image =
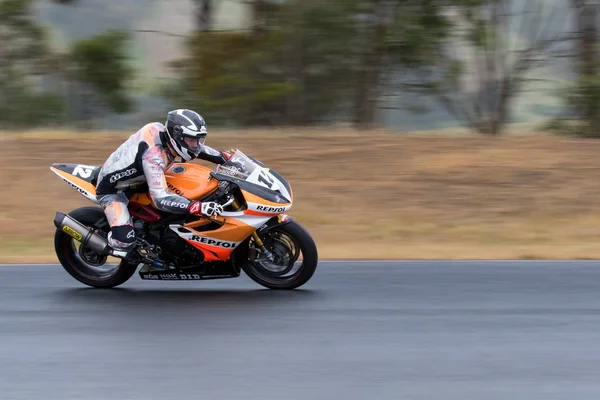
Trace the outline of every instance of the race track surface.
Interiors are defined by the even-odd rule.
[[[0,266],[0,398],[8,400],[31,399],[135,399],[286,400],[290,399],[397,400],[470,399],[535,400],[600,398],[600,262],[404,262],[394,263],[322,262],[313,279],[301,291],[277,292],[261,288],[245,276],[232,280],[195,282],[144,282],[136,275],[119,290],[87,289],[64,272],[60,266]]]

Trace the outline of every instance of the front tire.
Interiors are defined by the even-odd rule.
[[[138,265],[129,263],[120,259],[118,264],[107,271],[100,268],[105,265],[108,259],[107,257],[103,257],[86,247],[82,248],[82,244],[67,234],[57,229],[55,233],[54,244],[56,254],[63,268],[74,278],[80,282],[89,286],[97,288],[110,288],[118,286],[124,283],[132,277],[136,270]],[[104,226],[105,227],[95,232],[106,237],[110,228],[106,222],[106,218],[102,209],[97,207],[81,207],[70,212],[68,215],[83,224],[89,227],[99,221],[105,222]]]
[[[242,267],[243,271],[255,282],[269,289],[290,290],[295,289],[303,285],[311,279],[316,269],[318,262],[318,252],[314,241],[308,231],[295,221],[284,224],[278,225],[259,235],[266,248],[276,256],[274,262],[264,261],[247,261]],[[289,274],[293,269],[301,253],[303,257],[296,272]],[[250,247],[256,246],[251,239]]]

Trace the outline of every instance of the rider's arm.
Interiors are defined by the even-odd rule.
[[[164,171],[166,168],[166,162],[160,148],[156,146],[151,146],[145,153],[142,158],[142,165],[149,189],[149,193],[154,203],[159,210],[171,213],[179,213],[181,214],[188,213],[188,208],[192,202],[186,198],[175,194],[169,191],[166,182]]]
[[[203,144],[203,148],[198,157],[198,159],[205,160],[217,164],[224,164],[229,158],[229,153],[225,152],[221,152]]]

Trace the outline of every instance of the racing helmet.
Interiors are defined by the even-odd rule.
[[[176,109],[168,112],[167,119],[165,124],[166,130],[166,134],[168,141],[171,146],[183,160],[188,161],[192,160],[198,157],[202,149],[208,133],[205,120],[197,112],[187,109]]]

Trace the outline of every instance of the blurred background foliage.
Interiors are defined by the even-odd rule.
[[[542,122],[553,131],[587,137],[600,137],[600,82],[598,49],[600,14],[596,0],[221,0],[0,0],[0,121],[5,127],[22,128],[57,126],[81,129],[104,128],[134,128],[145,122],[164,119],[165,110],[183,106],[201,111],[211,125],[236,126],[299,126],[345,122],[359,129],[384,126],[394,129],[429,129],[459,125],[483,135],[501,135],[507,124],[515,122]]]

